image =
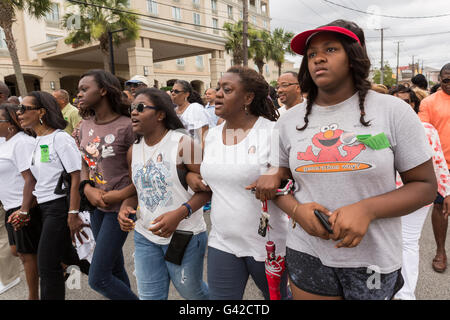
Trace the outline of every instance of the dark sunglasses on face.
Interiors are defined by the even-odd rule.
[[[129,109],[130,114],[135,110],[136,110],[140,113],[144,111],[143,110],[147,108],[147,109],[151,109],[155,110],[158,109],[154,106],[148,106],[142,103],[137,103],[139,104],[132,104]]]
[[[441,82],[445,84],[449,84],[450,82],[450,78],[445,78],[447,79],[442,79]]]
[[[42,108],[40,107],[30,106],[26,106],[22,104],[20,104],[17,109],[17,111],[21,113],[22,115],[25,111],[30,110],[38,110]]]
[[[177,89],[173,89],[169,91],[172,93],[178,94],[183,92],[185,91],[175,90]]]
[[[136,88],[144,84],[140,82],[138,83],[129,83],[128,86],[132,88]]]

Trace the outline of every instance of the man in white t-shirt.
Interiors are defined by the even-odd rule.
[[[0,202],[0,295],[20,282],[19,272],[20,268],[20,261],[18,257],[13,256],[11,252],[6,229],[5,224],[5,211],[2,204]],[[9,96],[10,92],[8,87],[4,83],[0,81],[0,104],[5,103]],[[5,141],[3,139],[0,143]]]
[[[277,93],[280,101],[284,106],[278,109],[280,116],[289,109],[298,104],[304,101],[301,92],[300,86],[297,78],[298,74],[292,71],[288,71],[280,75],[277,81]]]

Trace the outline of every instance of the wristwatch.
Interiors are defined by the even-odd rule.
[[[191,216],[193,212],[192,213],[192,208],[188,203],[184,203],[181,205],[185,206],[188,210],[188,215],[184,218],[187,219]]]

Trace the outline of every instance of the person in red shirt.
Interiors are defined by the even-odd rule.
[[[433,125],[438,132],[441,141],[442,147],[447,165],[450,165],[450,63],[446,63],[440,71],[441,86],[442,90],[440,90],[421,101],[419,116],[422,122],[427,122]],[[432,263],[433,269],[437,272],[445,272],[447,265],[447,260],[445,248],[445,243],[448,225],[448,216],[450,212],[450,195],[444,195],[438,194],[433,206],[432,219],[433,230],[437,247],[435,256]]]

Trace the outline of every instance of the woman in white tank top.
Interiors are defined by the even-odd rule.
[[[128,160],[132,179],[138,195],[125,200],[119,213],[119,222],[123,231],[131,231],[134,227],[135,251],[135,263],[139,297],[143,300],[167,299],[170,281],[185,299],[209,299],[208,287],[203,281],[203,262],[207,239],[206,226],[201,208],[212,197],[210,192],[193,193],[188,191],[185,176],[188,171],[199,173],[202,154],[201,148],[184,132],[184,127],[174,111],[169,97],[165,92],[152,88],[138,91],[131,109],[133,131],[139,136],[128,152]],[[192,232],[193,236],[188,243],[180,265],[164,260],[175,229]],[[135,224],[130,217],[134,218],[136,204],[139,208],[139,216]]]

